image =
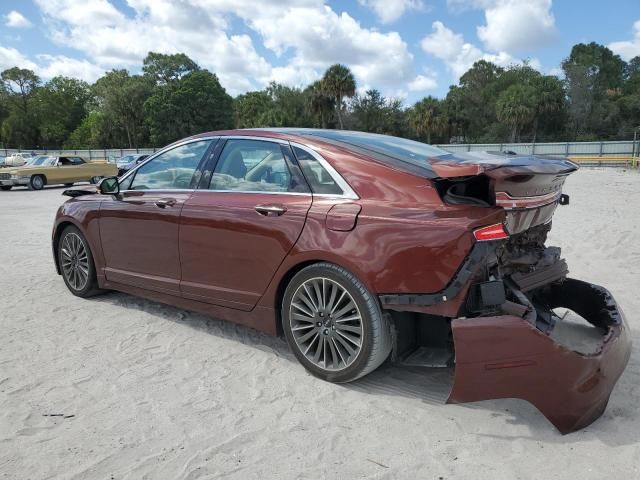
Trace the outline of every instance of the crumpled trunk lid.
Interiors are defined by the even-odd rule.
[[[475,200],[481,199],[485,206],[501,207],[506,211],[505,228],[509,234],[516,234],[538,225],[549,222],[558,204],[566,178],[579,168],[572,161],[559,157],[524,155],[514,155],[497,152],[468,152],[429,158],[430,165],[437,176],[436,183],[440,184],[444,199],[464,203],[465,195],[471,204]]]

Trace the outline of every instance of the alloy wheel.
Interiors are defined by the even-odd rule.
[[[361,352],[364,334],[362,316],[358,307],[350,293],[341,285],[335,281],[324,277],[316,277],[308,280],[298,287],[292,298],[290,308],[290,326],[296,345],[306,358],[319,368],[332,371],[342,370],[351,365]]]
[[[79,291],[85,288],[89,279],[89,259],[87,250],[83,240],[75,233],[68,233],[63,239],[61,247],[61,261],[63,273],[70,286],[75,290]]]

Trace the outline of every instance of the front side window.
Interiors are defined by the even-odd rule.
[[[257,140],[239,140],[233,139],[227,141],[214,170],[211,180],[209,189],[223,191],[263,192],[304,192],[309,191],[303,181],[292,174],[279,143]]]
[[[344,193],[337,183],[329,173],[315,157],[305,150],[295,146],[294,145],[293,149],[301,169],[314,194],[342,195]]]
[[[134,174],[130,186],[124,182],[125,189],[137,190],[158,189],[191,189],[195,183],[194,175],[201,160],[211,143],[210,139],[188,143],[177,147],[160,154],[139,168]]]

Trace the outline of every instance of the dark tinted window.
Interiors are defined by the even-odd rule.
[[[135,173],[132,182],[127,181],[122,184],[128,188],[120,188],[137,190],[154,189],[188,189],[193,188],[193,178],[200,161],[212,141],[205,140],[192,142],[179,146],[160,154],[139,168]]]
[[[327,194],[340,195],[344,193],[329,173],[321,164],[318,160],[305,150],[294,146],[293,149],[296,157],[306,179],[310,186],[313,193],[318,194]]]
[[[223,191],[268,192],[292,192],[301,191],[293,177],[283,154],[280,144],[266,141],[233,139],[227,141],[214,170],[211,180],[209,189]]]
[[[365,149],[384,154],[400,160],[420,166],[425,166],[427,158],[440,156],[450,154],[447,151],[427,144],[402,138],[378,134],[373,134],[361,132],[323,130],[314,130],[312,135],[343,142]]]

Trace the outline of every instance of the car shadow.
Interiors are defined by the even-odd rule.
[[[474,429],[474,434],[483,437],[512,440],[521,439],[550,442],[561,444],[582,442],[593,437],[610,446],[637,444],[637,433],[640,429],[640,418],[638,414],[637,399],[640,382],[640,358],[633,352],[627,368],[615,389],[608,407],[604,414],[591,425],[579,431],[563,436],[554,427],[534,406],[523,400],[515,399],[489,400],[448,406],[447,416],[454,416],[457,408],[488,411],[492,417],[502,417],[505,423],[526,427],[528,431],[526,435],[496,434],[494,427],[490,433]],[[281,357],[297,364],[297,360],[283,337],[272,336],[247,327],[119,292],[109,292],[92,300],[128,308],[133,308],[167,320],[186,325],[198,331],[231,340]],[[375,371],[365,377],[353,382],[338,385],[342,388],[376,396],[402,397],[421,401],[432,406],[445,406],[453,383],[454,368],[434,368],[402,367],[387,362]],[[633,342],[640,343],[640,336],[634,335]]]

